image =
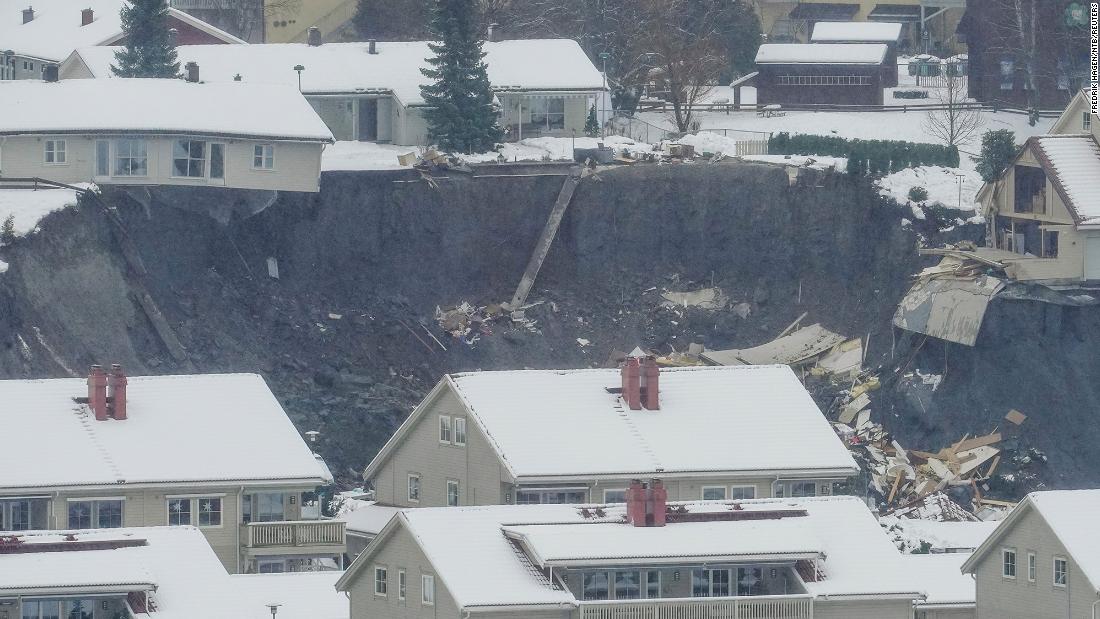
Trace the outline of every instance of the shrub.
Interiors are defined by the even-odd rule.
[[[910,188],[908,195],[908,199],[913,202],[923,202],[927,200],[929,196],[928,191],[924,187],[914,186]]]
[[[928,99],[928,91],[922,90],[897,90],[892,92],[895,99]]]
[[[972,159],[976,162],[976,169],[985,182],[993,182],[999,177],[1001,173],[1011,162],[1015,155],[1017,148],[1015,144],[1013,131],[1005,129],[986,131],[982,137],[980,154]]]
[[[803,134],[791,135],[781,131],[769,139],[769,154],[811,155],[845,157],[851,159],[854,153],[862,160],[868,162],[866,167],[874,173],[885,173],[922,165],[938,165],[946,167],[959,167],[959,155],[957,147],[895,140],[851,140],[834,136],[823,136]]]
[[[15,239],[14,215],[9,215],[0,226],[0,244],[11,244]]]

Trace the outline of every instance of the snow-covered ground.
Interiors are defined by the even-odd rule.
[[[322,157],[321,171],[361,170],[376,170],[399,169],[404,167],[398,161],[398,156],[412,152],[422,152],[418,147],[408,146],[399,146],[369,142],[347,141],[340,141],[325,147]]]
[[[979,206],[975,199],[975,195],[982,185],[982,179],[975,171],[962,168],[948,168],[937,166],[922,166],[902,170],[891,174],[876,181],[882,195],[888,196],[903,204],[908,200],[908,193],[911,188],[917,186],[925,188],[928,192],[928,203],[940,203],[947,207],[964,211],[968,218],[977,212]]]
[[[77,192],[67,189],[0,189],[0,225],[12,216],[16,236],[24,236],[34,231],[37,227],[40,220],[50,213],[77,204]]]

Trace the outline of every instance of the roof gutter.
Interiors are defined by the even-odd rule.
[[[891,601],[898,600],[918,600],[925,599],[924,594],[917,592],[910,592],[908,593],[899,592],[895,593],[869,594],[848,594],[818,595],[817,599],[823,601],[848,601],[871,600]]]
[[[22,137],[52,136],[57,135],[96,136],[111,135],[124,136],[137,135],[163,137],[170,137],[207,138],[233,140],[248,140],[272,142],[313,142],[330,144],[335,142],[334,138],[262,135],[240,134],[221,132],[197,132],[184,129],[172,130],[164,130],[116,129],[89,129],[55,130],[42,129],[19,131],[0,131],[0,136]]]
[[[626,562],[643,562],[654,565],[681,565],[698,562],[709,563],[742,561],[765,562],[811,560],[823,558],[823,553],[815,551],[786,553],[729,553],[706,555],[688,555],[664,557],[642,556],[626,556],[595,558],[561,558],[546,560],[543,565],[554,567],[596,567],[622,565]]]
[[[516,485],[523,485],[537,483],[577,483],[589,480],[620,480],[641,477],[655,477],[665,480],[706,477],[737,478],[757,478],[804,479],[830,479],[851,477],[858,474],[857,468],[827,468],[807,469],[754,469],[726,470],[638,471],[625,471],[613,473],[558,475],[516,475]]]
[[[129,483],[123,480],[115,483],[85,484],[42,484],[26,487],[0,487],[0,498],[7,498],[7,493],[41,496],[42,490],[47,488],[51,491],[99,491],[107,489],[148,489],[177,488],[181,486],[200,488],[235,488],[242,483],[249,487],[296,486],[326,486],[332,481],[319,477],[291,478],[264,480],[233,479],[200,481],[192,480],[183,480]]]
[[[460,610],[468,616],[472,611],[483,612],[494,612],[523,611],[527,610],[534,611],[544,610],[556,608],[563,609],[569,608],[570,609],[578,607],[574,602],[558,602],[557,603],[531,604],[518,604],[514,605],[504,604],[468,605],[461,606]]]
[[[133,583],[120,583],[108,585],[87,585],[83,584],[57,585],[38,587],[22,587],[0,588],[0,594],[25,597],[34,596],[72,595],[74,591],[78,591],[82,595],[108,595],[138,591],[155,591],[157,587],[156,583],[140,582]]]

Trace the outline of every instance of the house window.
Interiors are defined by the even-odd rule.
[[[252,495],[245,495],[243,502],[243,522],[276,522],[285,520],[285,493],[259,493]]]
[[[614,589],[615,599],[622,600],[626,600],[639,599],[641,594],[640,581],[640,572],[635,570],[614,571]]]
[[[388,581],[387,568],[382,566],[375,566],[374,573],[374,591],[375,595],[383,596],[387,595]]]
[[[465,446],[466,444],[466,418],[462,417],[454,417],[454,445]]]
[[[47,164],[61,165],[66,163],[66,140],[46,140],[44,150],[44,162]]]
[[[802,482],[795,482],[791,483],[791,497],[811,497],[816,496],[816,482],[808,481],[804,481]]]
[[[646,599],[655,599],[661,597],[660,571],[656,570],[648,570],[646,573]]]
[[[42,599],[38,600],[24,599],[22,603],[22,610],[21,615],[22,619],[93,619],[95,600],[89,599]]]
[[[446,489],[447,501],[447,506],[459,506],[459,481],[448,480]]]
[[[742,567],[737,569],[737,595],[742,596],[761,595],[765,594],[763,583],[763,570],[759,567]]]
[[[84,500],[70,501],[68,507],[68,528],[75,529],[106,528],[118,528],[122,526],[123,499],[111,499],[109,500]]]
[[[1036,556],[1035,552],[1028,552],[1027,556],[1028,558],[1028,582],[1035,582],[1037,575],[1037,563]]]
[[[422,603],[425,605],[434,605],[435,598],[434,575],[423,574],[422,577]]]
[[[253,168],[257,169],[270,170],[274,169],[274,147],[272,144],[254,145]]]
[[[452,441],[451,424],[451,416],[441,415],[439,417],[439,442],[448,444]]]
[[[405,569],[401,569],[398,573],[398,600],[405,600],[407,593],[407,577]]]
[[[1057,587],[1065,587],[1067,584],[1067,560],[1063,557],[1054,557],[1053,562],[1053,584]]]
[[[702,500],[726,500],[726,488],[723,486],[702,487]]]
[[[115,158],[114,175],[119,176],[147,176],[148,168],[148,160],[147,145],[144,140],[128,139],[115,140]]]
[[[103,177],[109,176],[110,172],[110,142],[103,140],[98,140],[96,143],[96,176]]]
[[[22,499],[10,499],[0,500],[0,531],[17,531],[47,528],[48,498],[24,498]]]
[[[180,177],[201,178],[205,177],[206,151],[206,142],[197,140],[177,140],[173,148],[173,176]]]
[[[217,180],[224,180],[225,176],[225,144],[217,143],[212,143],[210,146],[210,178]]]
[[[1014,60],[1010,58],[1002,58],[1000,62],[1000,75],[1001,79],[1000,86],[1000,90],[1012,90],[1014,86],[1015,68]]]
[[[755,499],[755,493],[756,487],[753,485],[748,485],[746,486],[732,486],[730,498],[734,500],[746,500]]]
[[[419,502],[420,498],[420,476],[416,474],[408,474],[408,500],[412,502]]]
[[[730,575],[729,570],[723,569],[697,569],[692,571],[692,597],[726,597],[730,595]]]
[[[281,559],[270,560],[258,559],[257,572],[262,574],[265,573],[283,573],[287,571],[286,561]]]
[[[201,527],[214,526],[220,526],[222,522],[222,499],[218,497],[179,497],[168,499],[168,525],[191,525],[196,524]]]
[[[604,502],[609,504],[614,503],[626,503],[626,489],[609,489],[604,491]]]
[[[1044,258],[1058,258],[1058,242],[1059,234],[1057,231],[1043,230],[1043,240],[1042,253]]]
[[[1006,578],[1016,578],[1016,553],[1014,549],[1006,549],[1002,549],[1002,575]]]
[[[535,128],[549,131],[564,129],[565,101],[564,97],[541,97],[532,99],[531,106],[531,123]]]
[[[1092,115],[1091,112],[1086,110],[1082,114],[1082,121],[1081,123],[1083,131],[1091,131],[1091,119]]]
[[[585,572],[583,575],[583,582],[582,589],[584,600],[605,600],[609,599],[608,573],[605,571],[599,571],[595,572]]]
[[[585,502],[586,492],[583,490],[518,490],[516,493],[516,504],[573,504]]]

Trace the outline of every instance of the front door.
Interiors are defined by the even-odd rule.
[[[1100,235],[1094,234],[1085,238],[1085,263],[1084,267],[1086,280],[1100,280]]]
[[[359,141],[377,141],[378,114],[378,99],[359,99],[358,138]]]

